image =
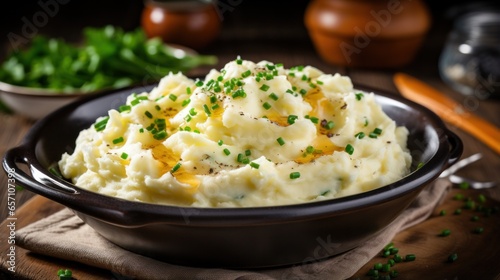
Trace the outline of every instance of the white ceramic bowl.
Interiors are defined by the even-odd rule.
[[[60,92],[46,89],[22,87],[0,82],[0,98],[8,107],[16,113],[35,120],[42,118],[59,108],[64,106],[78,99],[83,96],[87,96],[98,92],[94,92],[84,93],[76,91],[72,92]]]

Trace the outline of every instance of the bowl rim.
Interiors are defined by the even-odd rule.
[[[443,121],[434,113],[425,107],[402,97],[382,90],[372,89],[362,86],[354,90],[373,92],[377,96],[395,101],[399,106],[404,105],[415,109],[428,118],[428,122],[436,133],[439,142],[428,162],[434,164],[426,164],[393,183],[371,190],[360,193],[337,198],[296,204],[269,206],[247,207],[234,207],[220,208],[167,205],[132,201],[120,198],[109,196],[86,190],[56,176],[39,162],[36,154],[37,144],[43,137],[42,133],[45,126],[56,118],[69,114],[82,105],[93,100],[108,96],[136,92],[140,90],[147,91],[155,86],[150,85],[123,90],[117,90],[101,95],[90,95],[63,107],[50,114],[37,122],[24,138],[22,143],[17,149],[23,156],[32,173],[37,175],[37,180],[45,189],[43,194],[38,190],[31,190],[65,205],[74,210],[114,224],[126,227],[133,227],[159,223],[179,224],[193,226],[223,225],[240,226],[255,224],[262,224],[290,222],[308,219],[313,219],[355,211],[368,206],[388,201],[416,190],[422,188],[438,177],[442,170],[450,164],[450,147],[447,137],[447,132],[454,134],[447,129]],[[186,215],[189,219],[187,224]]]
[[[104,88],[99,90],[93,91],[84,92],[77,89],[73,90],[56,90],[52,89],[28,87],[15,85],[7,83],[0,81],[0,92],[14,95],[18,95],[36,97],[58,98],[65,97],[79,97],[91,94],[104,92],[110,90],[110,88]]]

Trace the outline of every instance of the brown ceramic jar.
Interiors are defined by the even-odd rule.
[[[141,24],[148,37],[161,37],[164,42],[177,44],[199,50],[205,47],[213,41],[218,35],[220,28],[221,22],[217,13],[215,4],[211,1],[203,0],[146,0],[141,20]]]
[[[430,14],[423,2],[419,0],[312,0],[306,11],[304,20],[315,48],[321,57],[326,61],[333,64],[355,67],[386,68],[395,68],[410,63],[419,49],[430,26]]]

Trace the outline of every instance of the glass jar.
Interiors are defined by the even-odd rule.
[[[451,31],[446,44],[441,55],[439,63],[439,69],[442,79],[453,88],[464,95],[472,95],[480,99],[485,99],[493,97],[500,98],[500,11],[488,11],[486,12],[475,12],[463,15],[455,21],[453,30]]]

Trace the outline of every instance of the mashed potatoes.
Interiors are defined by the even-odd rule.
[[[407,129],[396,125],[375,102],[373,94],[355,91],[349,78],[338,74],[329,75],[309,66],[286,69],[281,65],[265,61],[258,63],[238,59],[229,63],[220,71],[212,70],[203,81],[192,80],[180,74],[171,74],[163,78],[157,87],[149,93],[132,94],[118,110],[110,110],[108,115],[97,119],[95,124],[80,133],[73,154],[63,154],[59,164],[62,174],[80,187],[106,195],[137,201],[162,204],[205,207],[242,207],[292,204],[329,199],[364,192],[396,181],[408,173],[411,159],[406,147]]]

